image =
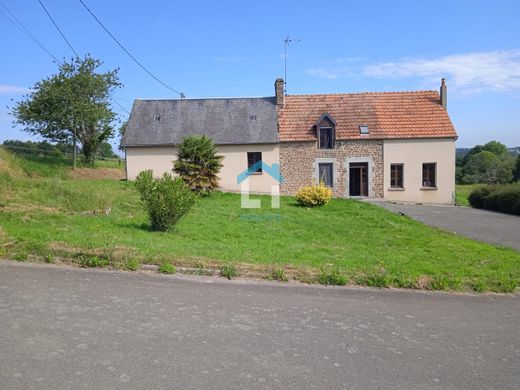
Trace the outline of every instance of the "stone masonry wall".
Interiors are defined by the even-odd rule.
[[[348,178],[348,166],[347,159],[354,159],[359,162],[364,161],[370,162],[369,167],[369,196],[377,198],[383,198],[383,142],[379,140],[363,140],[341,141],[337,140],[334,149],[318,149],[316,141],[290,142],[280,142],[280,168],[284,181],[279,188],[282,195],[292,195],[300,188],[307,185],[316,184],[315,176],[317,159],[324,161],[331,160],[334,164],[334,184],[333,189],[334,197],[343,197],[348,196],[347,182]]]

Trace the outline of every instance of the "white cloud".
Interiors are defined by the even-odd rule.
[[[435,58],[405,58],[398,61],[369,65],[363,69],[363,75],[378,78],[398,78],[419,77],[429,80],[436,80],[441,77],[446,77],[449,81],[451,86],[465,92],[479,92],[486,89],[501,91],[513,91],[520,90],[520,50],[504,50],[502,51],[480,52],[447,56]]]
[[[384,79],[394,79],[415,78],[422,83],[432,85],[432,83],[436,85],[441,77],[446,77],[451,87],[462,93],[476,93],[484,90],[505,91],[520,91],[520,50],[502,50],[486,52],[478,52],[445,56],[433,58],[421,58],[417,57],[403,58],[394,62],[385,62],[355,67],[339,66],[322,67],[306,71],[309,74],[328,79],[334,79],[342,77],[357,77],[361,76]]]
[[[11,85],[0,84],[0,95],[14,95],[27,93],[31,91],[29,88]]]
[[[353,69],[349,67],[322,67],[314,69],[308,70],[307,73],[308,74],[322,78],[327,79],[335,79],[343,77],[352,77],[356,75]]]

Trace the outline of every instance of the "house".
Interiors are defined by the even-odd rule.
[[[184,136],[193,134],[208,135],[217,145],[218,153],[224,156],[219,185],[223,191],[241,191],[237,178],[245,169],[253,167],[248,184],[251,192],[270,193],[274,184],[279,187],[279,193],[290,196],[303,186],[320,182],[331,187],[335,197],[354,197],[381,198],[393,201],[450,204],[454,201],[455,179],[455,143],[457,135],[446,109],[447,99],[447,88],[443,78],[439,93],[432,91],[298,95],[285,95],[283,78],[275,81],[275,96],[262,98],[232,98],[153,100],[135,100],[122,143],[126,151],[127,178],[132,181],[141,170],[152,169],[157,176],[171,171],[176,155],[176,148]],[[283,182],[279,183],[263,171],[259,160],[268,165],[279,164]]]

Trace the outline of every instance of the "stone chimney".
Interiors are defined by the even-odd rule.
[[[447,110],[447,87],[445,82],[445,78],[442,78],[441,82],[440,93],[440,103],[442,107],[446,110]]]
[[[277,78],[274,85],[275,87],[275,96],[276,104],[279,108],[284,106],[284,79],[282,78]]]

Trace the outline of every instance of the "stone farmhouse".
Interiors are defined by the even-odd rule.
[[[217,144],[219,154],[224,156],[219,185],[223,191],[240,191],[239,175],[245,170],[255,166],[249,177],[249,191],[256,193],[271,193],[274,184],[282,195],[293,195],[300,187],[321,182],[332,188],[335,197],[383,198],[392,201],[449,204],[454,202],[455,180],[455,143],[457,135],[447,111],[447,88],[443,78],[439,91],[382,92],[298,95],[284,95],[284,79],[276,79],[274,97],[135,100],[122,143],[126,151],[126,177],[132,181],[141,170],[152,169],[157,176],[172,171],[177,146],[185,136],[195,134],[208,136]],[[283,182],[279,184],[261,168],[266,165],[279,164]]]

